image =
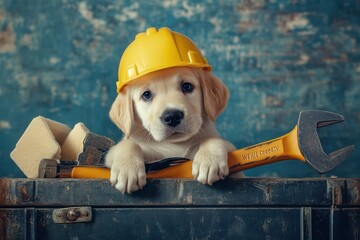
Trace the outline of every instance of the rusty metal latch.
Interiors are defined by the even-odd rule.
[[[91,207],[68,207],[70,208],[66,208],[56,209],[54,210],[52,216],[54,223],[64,224],[73,223],[77,223],[90,222],[92,219],[92,211]]]

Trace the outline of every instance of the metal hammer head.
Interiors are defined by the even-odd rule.
[[[320,140],[317,133],[317,128],[323,127],[340,122],[344,120],[343,116],[335,113],[323,111],[313,110],[309,110],[300,112],[297,127],[298,125],[298,141],[299,147],[306,161],[315,169],[320,173],[324,173],[333,169],[343,162],[354,150],[354,145],[348,146],[327,154],[323,150]]]

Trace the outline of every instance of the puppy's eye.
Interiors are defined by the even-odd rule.
[[[146,101],[148,101],[152,100],[152,96],[153,97],[151,92],[149,91],[145,91],[142,95],[142,99]]]
[[[183,84],[182,82],[181,89],[183,93],[190,93],[192,92],[194,88],[192,84],[188,82],[184,82]]]

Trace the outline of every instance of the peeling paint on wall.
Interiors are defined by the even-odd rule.
[[[9,121],[1,120],[0,121],[0,130],[7,129],[11,129],[11,125]]]
[[[15,43],[15,34],[12,27],[10,25],[6,25],[5,28],[0,31],[0,53],[2,53],[15,52],[16,48]]]
[[[95,29],[100,29],[105,27],[106,26],[106,22],[103,20],[94,18],[93,13],[89,9],[86,2],[80,2],[78,6],[78,9],[81,15],[82,16],[91,24],[92,24]]]

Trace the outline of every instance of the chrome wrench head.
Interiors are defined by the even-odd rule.
[[[300,112],[297,127],[298,125],[298,141],[299,147],[306,161],[315,169],[320,173],[324,173],[329,171],[333,169],[342,163],[345,159],[349,157],[354,150],[354,145],[348,146],[337,150],[328,154],[325,153],[323,149],[317,132],[317,128],[324,127],[329,125],[338,123],[344,121],[343,116],[335,113],[325,111],[313,110],[308,110]]]

